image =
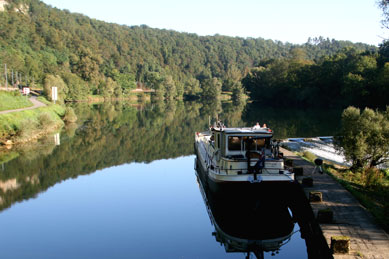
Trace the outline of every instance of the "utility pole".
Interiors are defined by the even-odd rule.
[[[14,87],[14,72],[12,68],[12,87]]]

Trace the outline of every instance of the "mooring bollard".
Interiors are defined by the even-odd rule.
[[[333,211],[329,208],[325,208],[327,209],[320,209],[317,214],[317,221],[320,223],[329,223],[333,222]]]
[[[331,250],[333,254],[339,253],[340,254],[348,254],[350,250],[350,237],[346,236],[332,236],[331,239]]]
[[[318,191],[312,191],[310,192],[309,193],[309,201],[312,202],[322,202],[322,193]]]

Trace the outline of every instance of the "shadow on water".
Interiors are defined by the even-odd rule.
[[[212,234],[219,243],[224,246],[226,253],[243,253],[247,259],[253,256],[259,259],[265,258],[266,252],[274,256],[282,253],[283,247],[299,232],[306,245],[306,251],[300,251],[299,255],[310,259],[333,258],[319,226],[316,221],[311,208],[300,185],[296,182],[288,183],[270,183],[240,184],[234,183],[229,185],[224,183],[218,189],[211,185],[215,183],[209,180],[206,174],[198,164],[196,158],[196,173],[199,187],[211,221],[215,229]],[[296,222],[300,230],[295,231]]]

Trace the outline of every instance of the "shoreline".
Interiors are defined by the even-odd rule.
[[[59,105],[50,104],[50,105],[45,106],[33,109],[25,110],[4,114],[0,114],[0,148],[4,147],[9,150],[13,146],[37,140],[61,128],[65,125],[63,118],[65,114],[65,108]]]
[[[304,178],[311,177],[313,181],[313,186],[303,185],[306,196],[309,198],[310,192],[320,192],[322,195],[322,201],[318,202],[311,201],[311,207],[316,216],[320,210],[330,209],[333,213],[333,220],[326,222],[318,222],[327,241],[329,247],[331,244],[331,237],[340,236],[346,236],[350,238],[350,249],[349,253],[343,254],[334,254],[334,258],[358,258],[361,254],[363,258],[384,258],[389,252],[389,236],[383,228],[376,223],[376,220],[366,208],[348,191],[339,183],[328,174],[312,173],[315,165],[290,151],[282,148],[285,158],[293,160],[293,165],[303,169],[303,175],[296,177],[301,185]]]

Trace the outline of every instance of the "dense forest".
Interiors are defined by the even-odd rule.
[[[239,94],[243,92],[242,80],[253,67],[257,67],[244,80],[246,89],[252,92],[252,98],[262,100],[257,96],[263,82],[257,82],[253,79],[258,72],[280,66],[283,73],[295,77],[288,69],[311,76],[313,72],[338,60],[339,52],[346,48],[360,55],[365,55],[368,59],[376,57],[377,48],[364,44],[332,40],[321,37],[310,39],[305,44],[297,45],[259,38],[244,38],[221,36],[200,36],[193,34],[150,28],[146,26],[126,26],[108,23],[89,18],[83,15],[53,8],[37,0],[7,0],[4,10],[0,12],[0,64],[3,69],[6,63],[9,83],[18,81],[22,83],[46,88],[55,84],[60,87],[61,99],[69,101],[85,99],[90,94],[119,97],[126,95],[138,84],[156,90],[156,97],[168,99],[181,98],[185,96],[196,96],[211,99],[217,98],[222,90]],[[266,95],[277,94],[282,88],[278,82],[274,90],[266,91]],[[351,74],[351,80],[358,81],[360,74]],[[290,91],[300,91],[295,81]],[[302,95],[307,95],[307,87],[299,87],[304,90]],[[2,83],[6,79],[2,72]],[[296,63],[296,58],[304,58]],[[281,84],[289,83],[284,80]]]
[[[358,51],[354,48],[347,48],[334,55],[323,58],[315,62],[307,60],[303,52],[292,52],[296,55],[288,59],[270,60],[264,60],[243,79],[243,84],[251,94],[252,99],[269,104],[283,106],[316,107],[344,107],[351,105],[362,107],[375,107],[384,108],[388,104],[389,90],[389,40],[380,45],[378,52],[372,51]]]

